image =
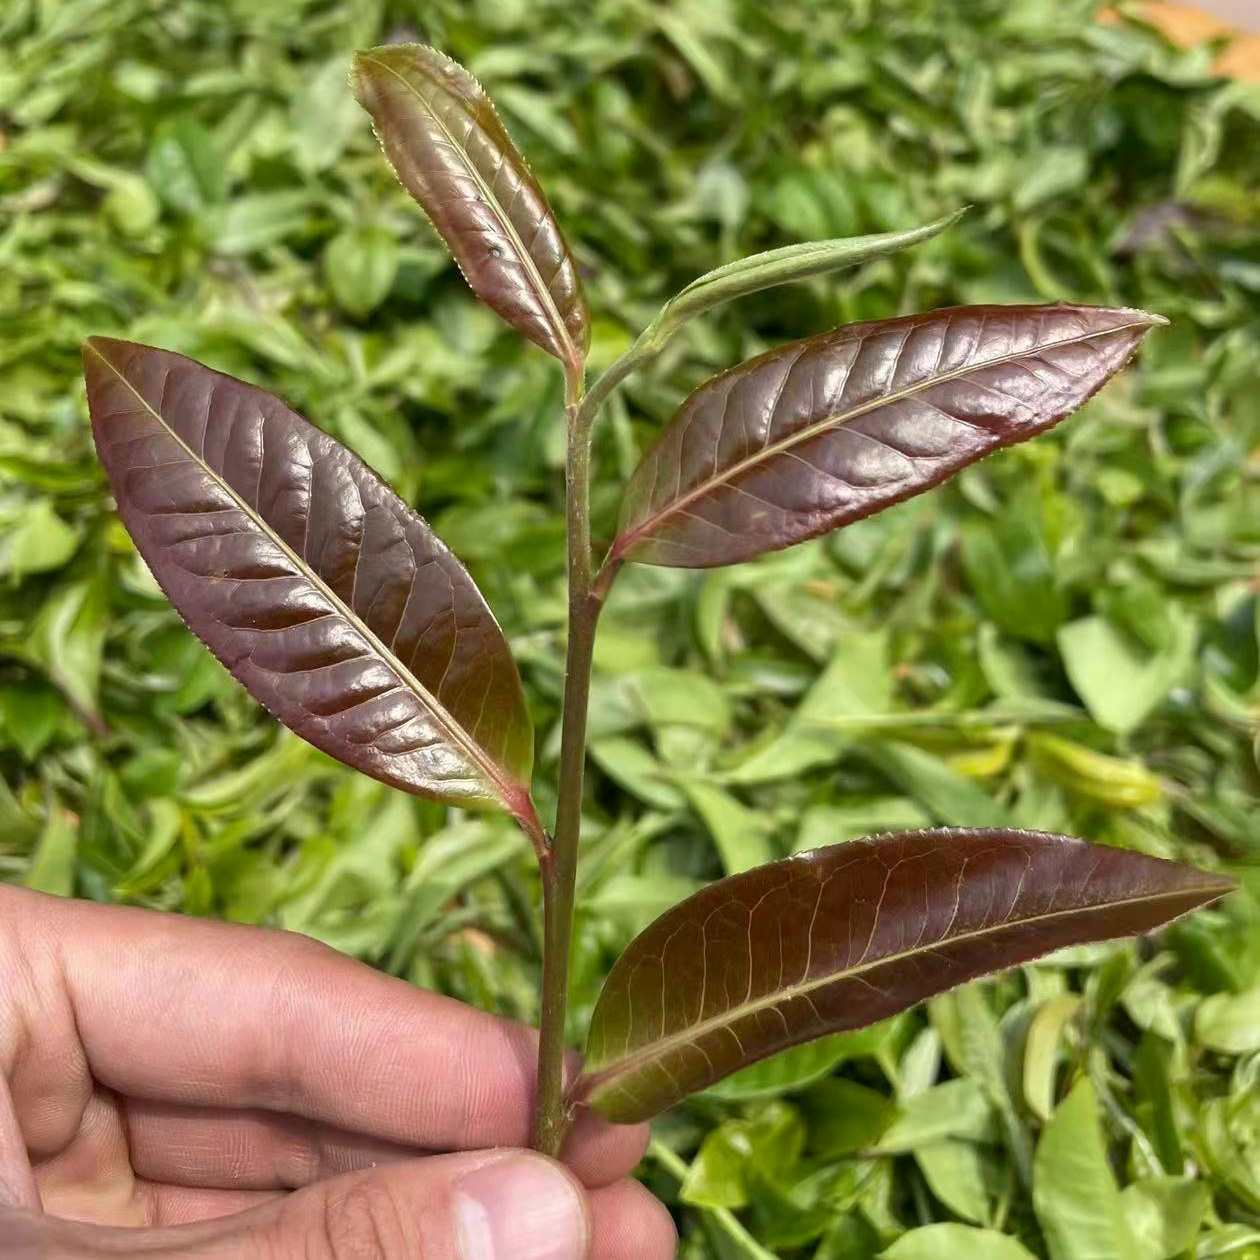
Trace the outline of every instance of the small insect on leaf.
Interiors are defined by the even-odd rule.
[[[869,1025],[960,983],[1069,945],[1150,931],[1232,890],[1229,878],[1143,855],[1052,834],[988,829],[919,831],[872,838],[808,852],[718,881],[666,912],[633,941],[614,966],[593,1012],[584,1074],[573,1095],[616,1123],[642,1121],[740,1068],[815,1037]]]
[[[931,488],[992,451],[1029,439],[1071,414],[1125,364],[1151,327],[1167,321],[1140,311],[1065,305],[956,307],[904,318],[856,324],[774,349],[704,383],[691,394],[637,468],[627,492],[610,558],[679,567],[709,567],[739,562],[826,533]]]
[[[401,789],[468,807],[505,808],[534,835],[539,828],[528,789],[534,742],[519,677],[502,633],[469,575],[429,528],[357,457],[267,393],[172,352],[96,336],[83,349],[96,448],[110,478],[121,517],[157,580],[194,632],[266,708],[303,738],[346,764]]]
[[[463,67],[434,49],[420,44],[397,44],[362,51],[355,56],[352,81],[356,97],[372,119],[377,136],[402,185],[421,206],[444,239],[474,292],[511,325],[576,372],[583,362],[590,341],[587,313],[575,264],[544,194],[508,135],[483,88]]]

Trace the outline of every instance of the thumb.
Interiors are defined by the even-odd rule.
[[[265,1257],[269,1260],[460,1260],[585,1260],[589,1250],[590,1220],[584,1190],[561,1165],[530,1151],[501,1150],[431,1157],[385,1166],[328,1180],[237,1218],[238,1230],[210,1250],[213,1260]]]

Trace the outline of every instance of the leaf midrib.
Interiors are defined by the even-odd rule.
[[[1150,319],[1136,320],[1066,339],[1049,342],[1037,347],[965,365],[951,371],[934,375],[903,389],[883,395],[848,411],[825,417],[760,449],[678,497],[615,540],[612,555],[623,557],[640,541],[651,534],[663,521],[683,510],[712,491],[734,480],[739,474],[831,429],[840,427],[867,413],[903,400],[934,386],[963,377],[972,372],[999,366],[1056,349],[1127,331],[1133,328],[1154,326]]]
[[[504,210],[500,201],[487,184],[464,148],[433,108],[402,73],[377,58],[365,54],[364,59],[393,75],[415,99],[445,136],[454,151],[460,155],[467,170],[481,191],[486,203],[491,206],[506,235],[510,238],[533,283],[535,289],[545,307],[558,339],[565,349],[565,362],[576,366],[579,362],[576,348],[549,288],[545,285],[533,259]],[[509,159],[517,155],[509,153]]]
[[[354,629],[364,637],[370,647],[418,698],[453,742],[460,747],[496,792],[505,808],[512,814],[512,785],[475,740],[368,626],[309,565],[238,492],[234,486],[194,451],[117,366],[89,340],[88,347],[133,395],[139,403],[202,471],[224,489],[259,530],[273,542],[301,573]],[[312,510],[308,500],[307,514]]]
[[[674,1049],[697,1041],[709,1033],[739,1020],[834,984],[838,984],[871,971],[950,946],[1053,920],[1097,912],[1121,910],[1129,906],[1177,900],[1197,893],[1206,894],[1211,891],[1211,884],[1193,888],[1171,890],[1150,896],[1136,897],[1031,916],[939,939],[933,942],[787,987],[652,1042],[595,1071],[581,1081],[581,1096],[586,1097],[664,1056]]]

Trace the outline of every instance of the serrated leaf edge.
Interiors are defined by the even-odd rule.
[[[964,377],[974,372],[1014,362],[1029,355],[1033,350],[1024,349],[1010,354],[967,364],[874,399],[834,416],[829,416],[788,434],[705,480],[644,520],[619,533],[612,544],[605,565],[634,558],[630,553],[636,544],[650,536],[659,525],[715,489],[728,483],[741,473],[790,450],[795,446],[877,410],[915,396],[926,389]],[[1111,308],[1121,314],[1135,316],[1130,322],[1038,345],[1036,353],[1083,343],[1141,327],[1151,327],[1168,324],[1167,318],[1131,308]],[[754,359],[720,374],[698,387],[693,395],[731,374],[745,370],[759,361]],[[1074,406],[1073,411],[1083,405],[1105,384],[1105,380]],[[994,451],[1021,440],[1017,437],[1006,443],[995,443]],[[783,346],[760,357],[765,358],[782,353]],[[818,338],[810,338],[799,344],[803,349]],[[824,525],[819,532],[825,532],[829,527]],[[1129,356],[1136,352],[1136,343]]]
[[[685,1045],[725,1025],[822,988],[948,945],[995,936],[1007,931],[1068,917],[1111,912],[1130,905],[1146,905],[1183,898],[1197,891],[1208,901],[1233,891],[1238,885],[1226,876],[1200,871],[1203,883],[1156,894],[1109,901],[1094,907],[1074,907],[998,924],[923,945],[781,989],[655,1041],[611,1064],[581,1077],[574,1083],[573,1098],[580,1103],[587,1100],[605,1084],[628,1074],[677,1047]],[[1021,836],[1065,843],[1084,843],[1064,835],[1002,828],[998,829],[1003,837]],[[936,836],[947,843],[951,829],[928,829],[899,833],[883,833],[863,839],[872,842],[897,836],[909,837]],[[826,848],[800,852],[784,860],[784,865],[795,862],[807,863]],[[1200,902],[1173,918],[1170,923],[1200,907]],[[979,829],[955,829],[975,835]]]
[[[466,158],[463,146],[457,141],[445,124],[402,74],[372,54],[372,49],[356,52],[351,73],[351,90],[359,63],[371,64],[389,73],[399,81],[441,131],[453,151],[460,155],[462,164],[479,189],[487,205],[491,207],[505,234],[510,237],[557,335],[557,341],[567,350],[562,360],[573,372],[580,371],[584,359],[552,295],[514,226],[503,211],[500,201],[490,190],[479,172]],[[413,43],[388,46],[392,48],[422,50],[469,77],[476,86],[487,106],[503,126],[497,109],[475,76],[458,62],[428,45]],[[368,109],[373,133],[400,185],[411,195],[389,155],[374,117]],[[513,142],[513,153],[532,180],[532,173],[522,153]],[[413,196],[437,234],[443,236],[440,228],[426,208]],[[472,284],[459,259],[453,259],[471,289]]]
[[[369,644],[433,714],[442,728],[480,770],[508,813],[519,819],[529,834],[533,835],[541,830],[527,785],[514,783],[448,711],[380,640],[372,630],[274,530],[237,492],[235,488],[200,458],[140,393],[128,378],[96,345],[97,338],[89,337],[84,343],[84,350],[90,352],[107,367],[202,471],[231,496],[241,510],[321,593],[338,612]]]

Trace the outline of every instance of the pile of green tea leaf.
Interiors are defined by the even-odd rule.
[[[691,324],[650,372],[624,391],[598,434],[595,533],[608,540],[623,479],[690,387],[742,357],[830,325],[962,302],[1068,300],[1139,306],[1166,316],[1131,371],[1054,436],[978,464],[951,487],[793,551],[708,575],[637,567],[623,575],[600,630],[575,980],[575,1027],[584,1027],[604,973],[632,933],[706,880],[771,858],[883,830],[960,823],[1060,831],[1230,870],[1245,890],[1152,941],[1081,949],[950,995],[876,1029],[810,1045],[735,1076],[661,1121],[644,1174],[677,1209],[687,1259],[1260,1260],[1260,744],[1260,88],[1212,79],[1210,50],[1176,52],[1142,25],[1097,26],[1083,0],[671,0],[433,0],[422,5],[371,0],[8,0],[0,30],[0,876],[50,891],[276,924],[310,933],[402,975],[527,1020],[535,1018],[537,885],[528,846],[510,824],[428,805],[346,772],[270,722],[181,625],[117,524],[87,431],[78,346],[95,332],[161,344],[263,385],[364,455],[468,562],[513,643],[541,731],[540,808],[550,813],[564,636],[561,389],[550,363],[477,305],[382,163],[345,80],[351,49],[417,37],[450,50],[481,77],[533,161],[578,254],[595,320],[594,367],[609,364],[666,299],[698,274],[741,254],[801,240],[905,229],[970,204],[958,225],[914,250],[802,287],[773,290]]]

